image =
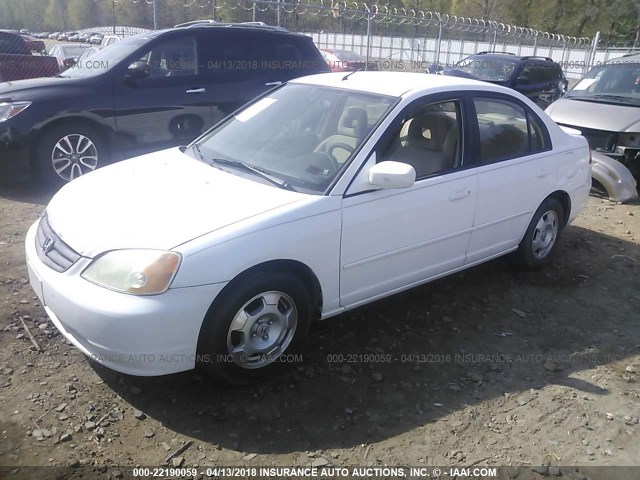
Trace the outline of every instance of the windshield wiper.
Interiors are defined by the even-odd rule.
[[[593,95],[584,96],[578,95],[570,95],[569,98],[574,98],[580,100],[590,101],[605,100],[609,100],[627,103],[632,102],[636,99],[620,95],[602,94],[595,94]]]
[[[593,96],[598,99],[598,98],[614,100],[623,101],[629,101],[633,100],[631,98],[620,95],[602,94],[597,94]]]
[[[240,161],[221,158],[215,158],[211,160],[210,165],[217,164],[229,166],[244,170],[262,178],[283,189],[291,191],[297,191],[287,181],[279,178],[256,166],[246,163]],[[197,151],[200,156],[199,148]]]

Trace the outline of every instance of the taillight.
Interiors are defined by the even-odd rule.
[[[592,151],[593,150],[589,149],[589,164],[592,164]]]

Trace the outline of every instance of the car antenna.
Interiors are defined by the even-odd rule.
[[[353,71],[349,73],[342,78],[342,81],[344,81],[348,79],[349,77],[355,73],[362,71],[363,70],[362,68]]]

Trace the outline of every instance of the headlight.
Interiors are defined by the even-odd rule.
[[[32,102],[20,102],[6,103],[2,102],[4,103],[0,103],[0,122],[3,122],[15,116],[25,110]]]
[[[108,252],[95,260],[82,272],[81,276],[85,279],[103,287],[126,293],[140,295],[150,295],[163,293],[168,289],[181,263],[181,255],[175,252],[155,250],[129,249],[131,250],[119,250]]]

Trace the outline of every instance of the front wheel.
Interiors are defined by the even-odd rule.
[[[311,316],[311,297],[307,289],[296,276],[282,272],[259,272],[229,286],[230,291],[221,293],[222,297],[214,302],[204,321],[199,340],[198,357],[200,366],[213,377],[234,384],[247,384],[262,381],[278,373],[289,364],[297,362],[299,357],[290,354],[297,352],[308,330]]]
[[[107,155],[105,143],[100,135],[92,128],[78,123],[69,123],[54,128],[44,134],[38,142],[36,152],[36,165],[40,179],[46,183],[53,184],[63,184],[92,171],[105,164]]]
[[[537,268],[547,264],[556,248],[557,242],[563,228],[564,209],[558,200],[554,198],[547,198],[540,206],[535,213],[523,238],[515,254],[515,258],[518,264],[527,268]]]

